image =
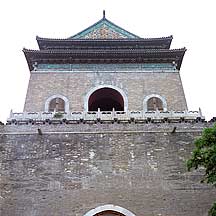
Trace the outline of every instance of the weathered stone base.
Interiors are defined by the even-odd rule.
[[[216,191],[207,185],[199,183],[201,178],[202,171],[195,171],[190,173],[186,171],[185,162],[190,156],[193,146],[194,139],[201,135],[202,128],[211,126],[210,123],[195,123],[133,124],[82,124],[79,128],[79,124],[73,125],[39,125],[42,133],[38,133],[38,125],[12,125],[0,126],[0,158],[1,164],[0,187],[1,191],[0,200],[0,207],[1,215],[8,216],[83,216],[92,209],[104,205],[111,204],[123,207],[137,216],[205,216],[212,203],[216,198]]]

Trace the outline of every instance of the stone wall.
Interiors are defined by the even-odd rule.
[[[202,216],[207,215],[207,211],[216,197],[215,190],[204,184],[200,184],[201,171],[187,172],[185,166],[185,160],[189,157],[193,147],[193,142],[196,137],[201,135],[202,128],[210,126],[209,123],[135,124],[98,124],[50,125],[12,125],[0,126],[0,154],[1,166],[0,185],[1,189],[0,206],[1,215],[8,216],[44,216],[48,215],[57,216],[82,216],[91,209],[108,204],[120,206],[132,212],[137,216]],[[42,130],[42,135],[38,135],[38,128]],[[177,131],[171,134],[175,126]]]
[[[45,102],[50,96],[60,94],[68,98],[69,102],[70,110],[77,111],[84,111],[84,103],[86,94],[93,88],[100,85],[110,85],[119,88],[124,92],[128,99],[128,110],[143,110],[143,102],[145,97],[152,94],[157,94],[166,99],[168,110],[187,110],[187,106],[179,73],[177,72],[127,72],[108,72],[45,72],[39,71],[41,72],[32,71],[30,79],[24,109],[24,111],[44,111]]]

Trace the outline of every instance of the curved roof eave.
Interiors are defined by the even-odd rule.
[[[168,53],[181,52],[185,52],[186,50],[186,48],[184,46],[183,48],[175,49],[131,49],[117,50],[119,49],[111,50],[103,50],[105,49],[97,50],[64,50],[60,49],[46,50],[36,50],[28,49],[24,48],[23,51],[25,53],[30,53],[47,54],[62,54],[79,53],[84,53],[88,54],[93,53],[105,53],[103,54],[112,53]]]

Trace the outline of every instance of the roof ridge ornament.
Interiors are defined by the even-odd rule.
[[[110,21],[106,18],[106,14],[104,9],[103,11],[103,17],[97,22],[80,32],[71,37],[67,38],[70,39],[129,39],[140,38],[139,36],[135,35],[120,27]]]

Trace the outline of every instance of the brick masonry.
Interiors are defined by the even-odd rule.
[[[70,107],[70,111],[80,111],[84,110],[84,99],[87,93],[93,88],[99,85],[111,85],[122,89],[128,98],[128,110],[143,110],[143,102],[145,97],[152,94],[157,94],[165,98],[167,102],[167,106],[168,110],[177,110],[175,111],[187,110],[187,107],[179,72],[128,72],[124,73],[120,72],[80,72],[36,72],[32,71],[30,79],[24,109],[24,111],[44,111],[45,101],[51,96],[57,94],[61,94],[69,99]]]
[[[49,215],[56,216],[82,216],[91,209],[102,205],[111,204],[117,205],[127,209],[138,216],[207,216],[207,212],[216,196],[215,189],[200,182],[202,171],[186,172],[185,160],[189,158],[193,147],[193,140],[200,135],[203,128],[211,126],[210,123],[194,123],[132,124],[84,124],[80,123],[72,125],[12,125],[0,126],[0,158],[1,164],[0,186],[1,190],[0,205],[1,216],[45,216]],[[173,127],[177,127],[176,133],[171,133]],[[42,132],[42,136],[37,133],[38,127]]]

